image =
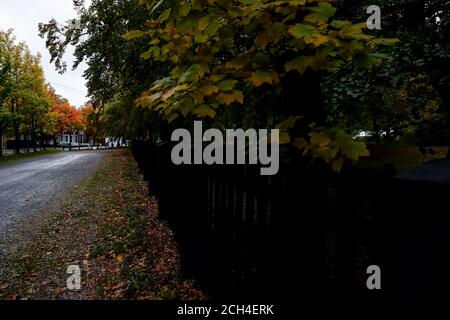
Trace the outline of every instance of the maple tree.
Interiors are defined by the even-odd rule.
[[[306,77],[313,73],[331,70],[346,62],[351,61],[365,68],[370,68],[381,61],[383,56],[373,51],[377,46],[394,44],[393,40],[377,38],[363,33],[367,23],[354,24],[349,21],[333,19],[336,10],[328,0],[268,1],[264,0],[178,1],[159,2],[148,0],[140,0],[153,13],[158,12],[157,18],[147,21],[147,28],[143,30],[134,30],[124,35],[127,40],[146,38],[150,46],[140,55],[144,59],[172,63],[173,67],[166,75],[155,82],[152,87],[145,91],[137,101],[137,105],[159,112],[171,123],[181,117],[214,118],[228,107],[238,104],[245,105],[254,88],[271,86],[271,93],[282,97],[292,93],[285,93],[287,80]],[[369,154],[363,143],[355,141],[342,130],[321,128],[314,117],[307,119],[313,129],[304,136],[291,136],[288,130],[294,127],[296,122],[307,115],[294,111],[277,120],[277,127],[283,130],[281,143],[292,143],[314,157],[319,157],[332,164],[334,170],[339,170],[345,159],[356,159]],[[301,88],[297,88],[297,99],[302,99],[298,92]]]
[[[57,134],[64,133],[72,133],[86,129],[88,123],[87,116],[83,110],[79,110],[73,106],[65,99],[57,94],[54,89],[46,82],[40,62],[40,55],[33,55],[25,43],[16,43],[12,30],[5,32],[0,31],[0,136],[6,134],[15,136],[15,150],[18,154],[23,143],[22,136],[28,150],[31,146],[36,152],[38,144],[44,148],[49,141],[53,139],[53,144],[57,145]]]
[[[52,105],[52,111],[55,115],[57,120],[56,123],[56,128],[57,132],[73,133],[75,131],[80,130],[84,127],[84,123],[82,113],[68,102],[66,99],[57,98]]]
[[[92,137],[95,145],[99,146],[100,141],[105,139],[105,126],[104,113],[102,108],[98,108],[95,104],[87,103],[80,110],[84,124],[85,131],[88,137]]]
[[[0,111],[1,117],[0,121],[1,133],[10,129],[15,136],[16,141],[15,146],[16,153],[20,153],[20,141],[21,135],[24,135],[27,142],[27,147],[29,147],[29,137],[35,150],[38,136],[38,131],[43,131],[43,125],[44,115],[49,112],[49,102],[47,94],[45,80],[43,71],[40,65],[40,55],[32,55],[29,49],[25,43],[15,43],[15,39],[11,30],[5,32],[0,32],[1,56],[1,62],[0,70],[2,70],[1,98],[0,103],[1,107]]]
[[[448,23],[448,6],[445,1],[409,0],[393,3],[389,1],[317,0],[272,1],[264,0],[200,0],[196,1],[94,0],[86,8],[84,1],[74,1],[81,27],[75,30],[65,27],[53,20],[40,26],[40,35],[46,39],[47,47],[58,70],[65,71],[64,53],[69,44],[75,45],[75,69],[83,59],[89,65],[86,75],[91,98],[105,122],[105,130],[113,136],[122,134],[135,139],[167,139],[172,128],[191,126],[194,119],[201,118],[208,125],[223,129],[230,127],[282,128],[281,143],[290,143],[303,149],[307,154],[324,159],[336,168],[346,159],[356,159],[368,153],[364,145],[350,137],[362,129],[383,132],[410,130],[409,122],[416,126],[417,116],[405,110],[421,108],[422,100],[410,99],[414,107],[401,96],[421,94],[410,90],[417,84],[407,82],[400,89],[395,82],[408,73],[411,79],[426,79],[431,102],[426,104],[425,113],[444,115],[441,109],[436,110],[439,101],[447,101],[445,68],[435,67],[448,64],[445,27]],[[383,32],[365,32],[367,4],[381,5],[383,13]],[[400,46],[391,46],[398,41],[384,37],[401,38]],[[169,121],[169,125],[160,121],[156,114]],[[423,128],[436,125],[424,121]],[[355,24],[349,21],[365,21]],[[133,109],[133,100],[138,107]]]

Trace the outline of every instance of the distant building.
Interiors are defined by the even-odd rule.
[[[130,145],[130,141],[122,137],[118,138],[110,137],[106,137],[105,140],[105,145],[108,147],[116,148],[119,147],[125,147]]]
[[[85,132],[81,130],[82,131],[76,131],[72,133],[66,133],[64,132],[58,135],[57,143],[62,146],[69,146],[90,145],[94,143],[92,141],[88,141],[88,138]]]

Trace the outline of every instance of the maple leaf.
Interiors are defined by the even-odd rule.
[[[252,72],[250,77],[246,80],[250,82],[255,86],[258,87],[266,83],[271,85],[278,82],[278,76],[274,71],[270,70],[257,70],[256,72]]]
[[[230,93],[220,93],[217,97],[218,100],[222,103],[226,105],[229,105],[235,102],[237,102],[241,104],[243,104],[244,98],[244,96],[242,92],[237,90],[234,90]]]

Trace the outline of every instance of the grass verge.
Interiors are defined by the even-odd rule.
[[[59,209],[51,213],[49,220],[35,238],[21,249],[0,269],[0,298],[5,299],[138,299],[160,300],[165,299],[180,299],[187,300],[204,298],[203,292],[196,289],[193,282],[183,279],[180,272],[180,261],[173,235],[170,229],[158,219],[157,202],[148,199],[146,187],[128,151],[122,150],[113,152],[105,157],[99,170],[89,178],[72,190]],[[67,268],[72,265],[80,266],[82,290],[72,291],[67,289]]]
[[[10,163],[19,160],[23,160],[37,157],[39,156],[53,154],[61,152],[62,151],[58,150],[49,149],[49,150],[34,152],[24,153],[7,156],[0,157],[0,165],[6,163]]]

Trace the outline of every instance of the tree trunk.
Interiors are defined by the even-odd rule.
[[[36,135],[37,137],[36,132],[36,126],[34,123],[32,126],[32,137],[33,151],[36,152],[37,152],[37,142]]]
[[[0,157],[3,157],[3,132],[2,123],[0,123]]]
[[[46,140],[44,136],[44,133],[42,127],[40,129],[40,139],[41,149],[45,151],[46,151]]]
[[[19,123],[17,119],[18,118],[14,118],[14,125],[13,123],[15,138],[15,152],[16,154],[20,154],[20,136]],[[11,102],[11,112],[17,116],[18,114],[18,107],[16,101],[13,99]]]
[[[26,148],[28,154],[30,152],[29,137],[29,130],[27,130],[25,139],[26,141]]]
[[[16,154],[20,154],[20,135],[19,128],[18,124],[15,123],[14,125],[15,139],[15,152]]]

